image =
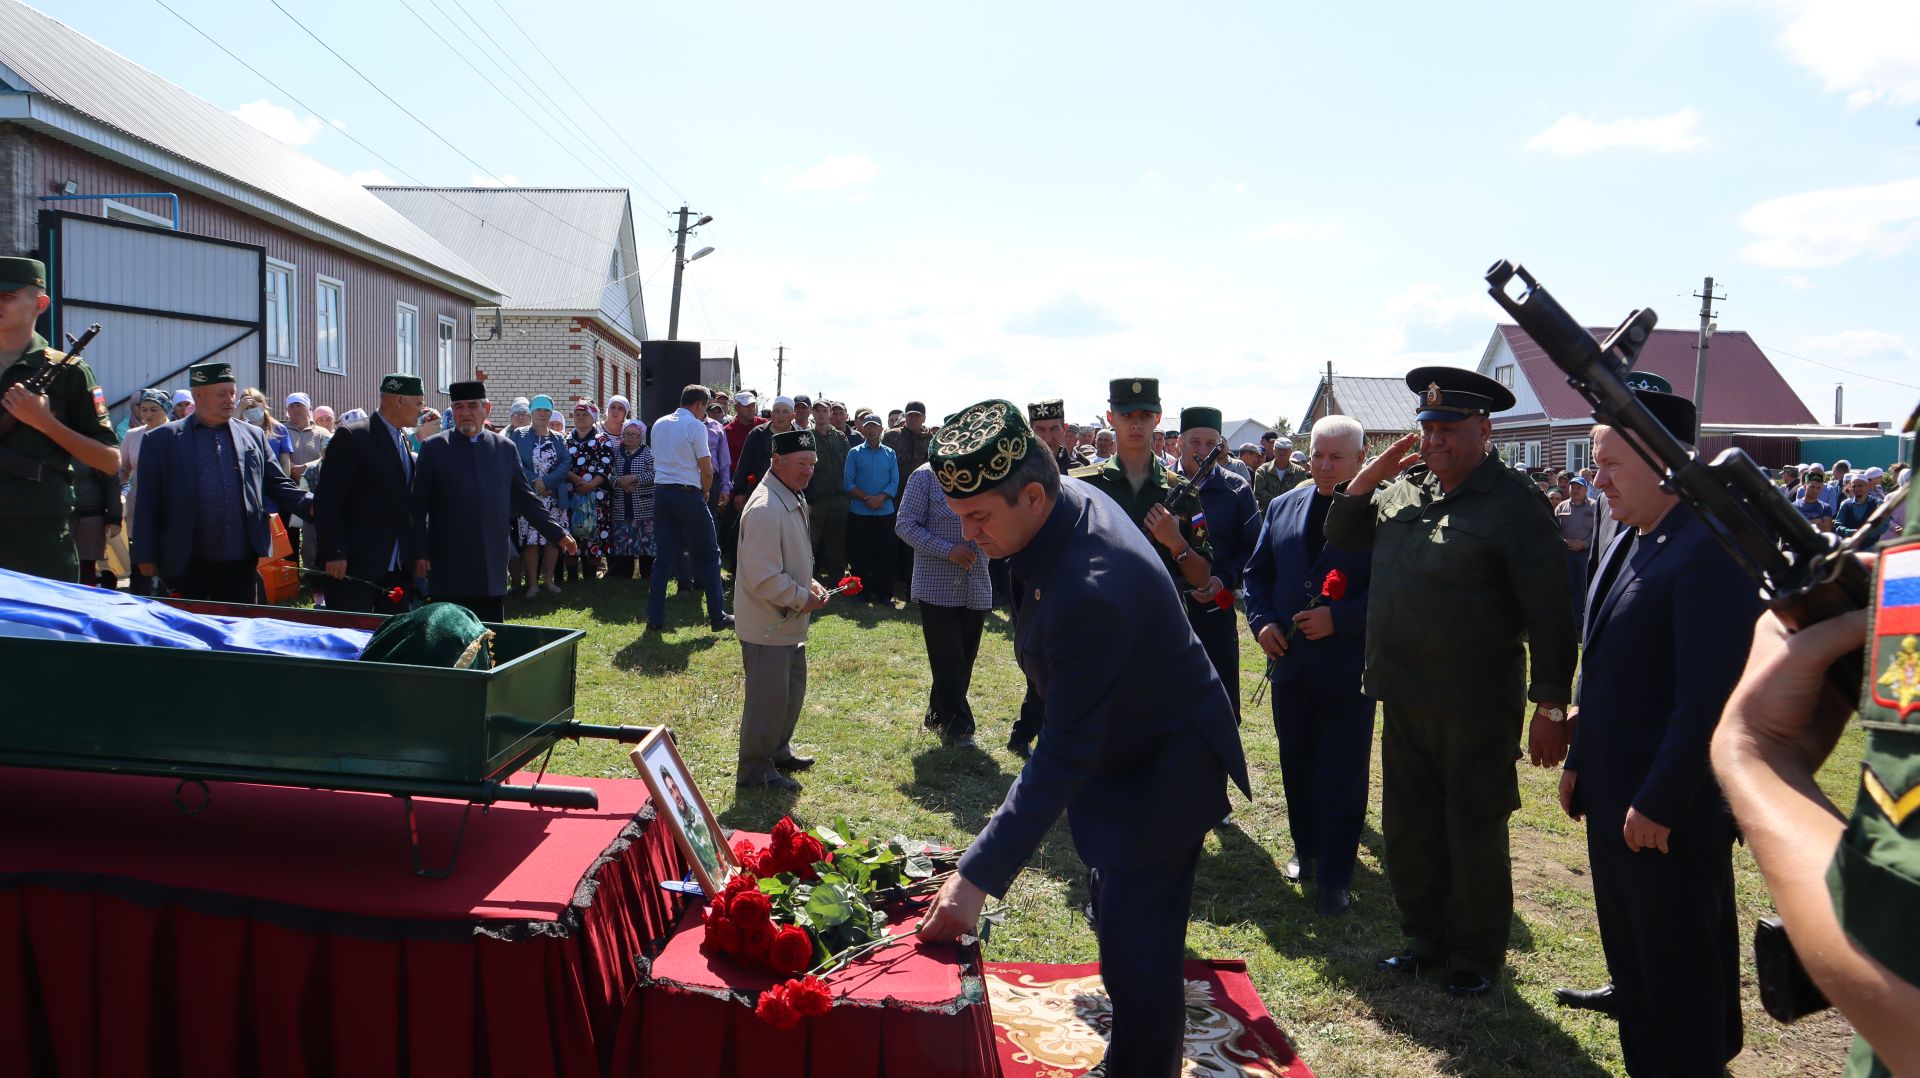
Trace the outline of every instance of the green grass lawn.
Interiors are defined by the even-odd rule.
[[[1401,940],[1380,858],[1378,761],[1349,917],[1332,921],[1314,915],[1311,896],[1283,882],[1278,865],[1290,856],[1274,735],[1266,707],[1249,710],[1243,738],[1254,787],[1254,801],[1237,803],[1232,824],[1208,836],[1198,871],[1188,945],[1194,957],[1243,958],[1264,1000],[1319,1075],[1594,1075],[1622,1073],[1615,1027],[1603,1018],[1555,1008],[1550,993],[1558,985],[1598,987],[1606,978],[1587,870],[1584,830],[1557,809],[1557,772],[1521,767],[1522,810],[1511,821],[1516,909],[1509,977],[1486,1000],[1456,1001],[1443,996],[1438,982],[1377,973],[1372,964]],[[921,725],[928,675],[915,613],[832,607],[811,629],[808,699],[795,744],[818,759],[799,795],[735,790],[732,782],[742,686],[739,648],[732,635],[711,634],[693,599],[674,598],[665,636],[642,634],[643,584],[602,582],[529,604],[509,600],[516,620],[583,629],[576,711],[584,721],[670,725],[702,791],[724,826],[762,831],[787,812],[805,827],[844,816],[856,830],[963,843],[981,829],[1022,763],[1001,748],[1024,689],[1004,616],[991,614],[972,693],[982,751],[947,750]],[[1097,959],[1095,940],[1076,912],[1085,898],[1085,874],[1062,821],[1005,897],[1010,915],[986,947],[989,958],[1008,961],[1089,962]],[[1832,1011],[1784,1028],[1763,1013],[1753,986],[1751,953],[1744,953],[1746,1049],[1731,1068],[1738,1076],[1838,1073],[1851,1033]],[[608,777],[633,775],[622,747],[597,741],[561,746],[550,767],[556,773]],[[1744,846],[1735,850],[1742,937],[1771,907],[1761,878]],[[1822,774],[1824,785],[1839,804],[1852,805],[1862,740],[1853,730]],[[1250,697],[1263,664],[1250,639],[1244,639],[1242,699]]]

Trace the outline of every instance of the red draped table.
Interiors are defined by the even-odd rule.
[[[470,814],[452,878],[428,879],[413,875],[404,810],[390,797],[215,782],[207,809],[189,816],[176,807],[172,780],[0,768],[0,1075],[230,1075],[591,1076],[607,1073],[624,1013],[635,1000],[638,959],[673,928],[678,900],[658,886],[683,871],[670,831],[652,823],[644,785],[636,780],[563,779],[599,791],[599,810],[559,810],[504,804]],[[445,863],[465,804],[421,799],[415,807],[429,863]]]
[[[908,1075],[918,1078],[998,1078],[999,1068],[977,945],[916,943],[883,950],[832,977],[833,1007],[826,1016],[804,1020],[792,1031],[779,1031],[757,1018],[750,1004],[759,992],[784,979],[743,967],[725,956],[709,956],[699,949],[704,933],[699,905],[690,904],[663,950],[643,967],[637,1005],[624,1010],[611,1073],[620,1076],[661,1074],[684,1078],[778,1075],[853,1078]],[[920,914],[916,909],[892,917],[892,932],[909,930]],[[762,847],[767,836],[735,833]]]

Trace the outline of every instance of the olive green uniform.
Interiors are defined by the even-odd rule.
[[[1920,537],[1909,524],[1907,532],[1884,539],[1879,546],[1859,719],[1867,730],[1860,789],[1855,808],[1828,871],[1827,881],[1840,923],[1853,940],[1896,975],[1911,984],[1920,985],[1920,938],[1914,934],[1913,912],[1920,907],[1920,711],[1920,632],[1913,606],[1888,597],[1883,584],[1890,559],[1920,559]],[[1856,1036],[1845,1073],[1848,1077],[1891,1074],[1862,1038]],[[1920,465],[1919,447],[1913,463]]]
[[[1181,477],[1167,469],[1159,459],[1149,454],[1147,478],[1136,491],[1117,455],[1103,464],[1074,468],[1068,474],[1073,478],[1084,480],[1115,501],[1135,524],[1144,528],[1144,518],[1153,505],[1163,503],[1167,497],[1182,481]],[[1196,532],[1192,518],[1199,509],[1198,494],[1190,488],[1171,510],[1177,520],[1182,538],[1202,558],[1212,561],[1212,550],[1206,539],[1203,528]],[[1167,569],[1183,599],[1190,588],[1171,552],[1149,536],[1148,540]]]
[[[0,568],[68,582],[77,582],[80,568],[68,522],[75,506],[70,455],[45,434],[21,422],[0,441],[0,447],[42,464],[44,478],[37,482],[0,468]],[[66,364],[45,392],[52,415],[70,429],[110,447],[119,444],[94,374],[82,360]],[[20,357],[0,357],[0,392],[31,377],[40,368],[63,357],[49,348],[47,341],[36,333]]]
[[[1564,705],[1570,698],[1576,651],[1563,546],[1544,496],[1491,455],[1449,494],[1423,465],[1373,494],[1336,494],[1324,525],[1327,541],[1350,551],[1372,548],[1374,569],[1367,611],[1364,692],[1386,705],[1382,743],[1384,860],[1411,951],[1421,962],[1446,958],[1449,968],[1495,979],[1503,963],[1512,911],[1507,817],[1519,807],[1516,765],[1526,700]],[[1533,682],[1525,680],[1530,644]]]
[[[1289,463],[1276,460],[1263,463],[1254,473],[1252,482],[1254,497],[1262,515],[1271,501],[1309,478],[1310,472]]]

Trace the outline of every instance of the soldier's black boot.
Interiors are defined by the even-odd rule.
[[[1614,984],[1609,983],[1597,989],[1587,990],[1568,988],[1555,988],[1554,993],[1555,1002],[1562,1007],[1591,1010],[1613,1017],[1618,1017],[1618,1006]]]

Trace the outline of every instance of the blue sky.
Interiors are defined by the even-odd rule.
[[[1711,273],[1727,295],[1718,324],[1751,332],[1821,419],[1831,418],[1834,383],[1847,384],[1848,421],[1904,418],[1920,385],[1920,5],[1907,0],[1705,0],[1567,5],[1043,4],[512,4],[489,0],[279,1],[482,169],[403,115],[269,4],[167,2],[311,108],[268,86],[150,0],[40,0],[42,10],[365,182],[632,186],[652,330],[664,336],[669,288],[667,207],[685,200],[716,218],[695,241],[718,251],[688,268],[681,336],[738,340],[748,383],[772,390],[774,345],[788,345],[787,386],[885,409],[921,397],[936,417],[981,397],[1064,397],[1076,420],[1102,411],[1108,377],[1159,376],[1167,405],[1214,404],[1233,417],[1298,418],[1322,369],[1387,376],[1424,362],[1476,363],[1497,320],[1479,275],[1500,256],[1525,262],[1579,318],[1610,325],[1635,306],[1654,306],[1670,328],[1696,325],[1700,279]],[[532,89],[519,89],[468,36],[501,42]]]

